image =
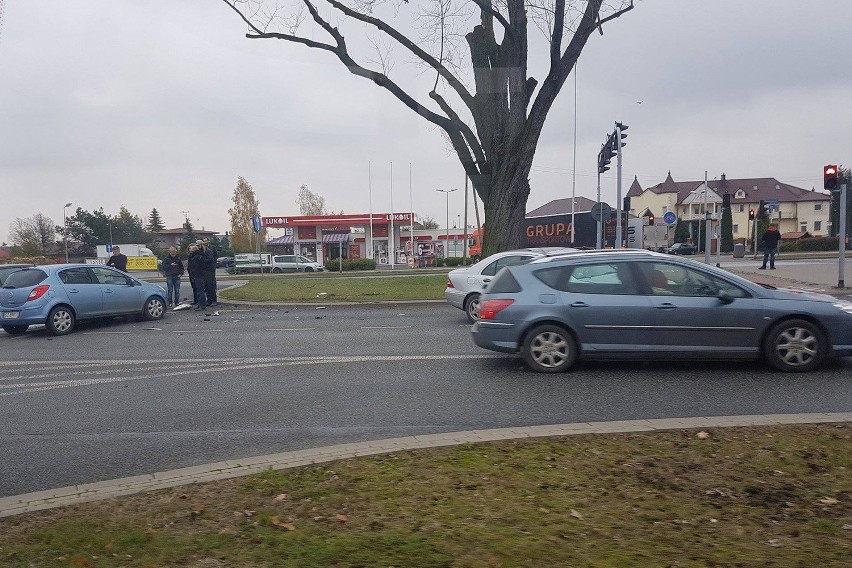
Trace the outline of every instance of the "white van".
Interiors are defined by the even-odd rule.
[[[324,271],[324,266],[305,257],[300,255],[275,255],[272,260],[272,273],[293,272],[320,272]]]

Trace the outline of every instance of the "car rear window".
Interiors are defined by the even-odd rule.
[[[42,282],[47,278],[47,274],[43,271],[39,269],[23,269],[23,270],[10,274],[3,283],[3,288],[25,288],[34,286]]]
[[[505,270],[501,270],[491,283],[486,293],[517,293],[522,291],[522,288],[510,271],[507,269]]]

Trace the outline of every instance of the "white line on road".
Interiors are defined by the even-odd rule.
[[[198,333],[217,332],[221,332],[224,330],[218,329],[214,329],[210,330],[172,330],[172,333]]]
[[[268,328],[270,329],[266,329],[266,331],[309,331],[317,329],[315,328]]]
[[[372,330],[379,329],[408,329],[412,327],[413,326],[363,326],[359,329],[374,329]]]
[[[93,334],[128,334],[132,332],[126,331],[85,331],[80,333],[84,335]]]

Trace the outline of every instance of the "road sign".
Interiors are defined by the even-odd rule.
[[[664,223],[668,225],[671,225],[677,222],[677,217],[675,213],[670,211],[665,213],[664,214],[662,218]]]
[[[778,210],[778,199],[774,198],[766,200],[768,207],[771,211],[775,211]]]
[[[612,210],[611,206],[604,202],[598,202],[593,205],[591,209],[591,217],[596,221],[605,221],[609,219],[612,215]]]
[[[252,224],[254,232],[258,233],[262,231],[262,224],[261,217],[258,215],[254,215],[252,218]]]

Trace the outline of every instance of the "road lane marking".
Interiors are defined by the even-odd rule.
[[[219,365],[213,366],[206,365],[202,367],[195,367],[168,372],[161,372],[136,376],[95,378],[65,381],[52,381],[6,385],[0,385],[0,397],[67,388],[81,387],[153,379],[176,377],[220,371],[229,373],[240,370],[309,365],[367,363],[389,362],[394,363],[403,362],[410,363],[414,361],[442,361],[504,359],[510,356],[503,354],[464,354],[462,355],[382,355],[372,356],[364,355],[267,359],[256,362],[239,363],[240,359],[225,368]],[[133,361],[124,361],[125,366]]]
[[[132,332],[126,331],[84,331],[79,334],[85,335],[90,334],[129,334]]]
[[[412,327],[413,326],[363,326],[359,329],[374,329],[372,330],[379,329],[408,329]]]
[[[172,333],[196,333],[217,332],[221,332],[224,330],[218,329],[214,329],[210,330],[172,330]]]
[[[317,328],[268,328],[270,329],[266,329],[266,331],[307,331],[314,330]]]

